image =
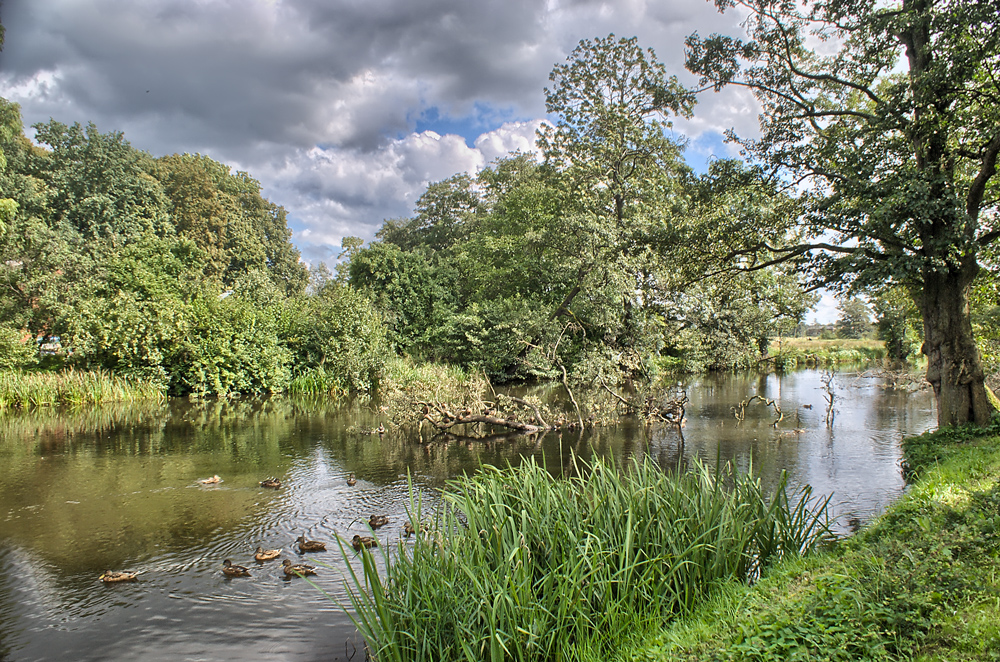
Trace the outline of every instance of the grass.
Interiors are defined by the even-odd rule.
[[[411,422],[419,418],[421,409],[413,404],[419,401],[446,402],[459,409],[467,407],[482,408],[482,399],[489,389],[489,383],[482,372],[471,372],[459,367],[446,364],[416,361],[408,357],[391,357],[386,362],[385,372],[377,390],[377,398],[396,425]]]
[[[799,367],[825,367],[848,364],[865,364],[884,360],[886,356],[884,342],[879,340],[853,339],[783,338],[772,340],[769,351],[769,355],[777,368],[788,369]]]
[[[907,464],[916,481],[902,499],[864,531],[821,554],[783,561],[752,586],[729,581],[694,614],[664,628],[649,628],[621,652],[616,659],[653,661],[696,660],[903,660],[972,662],[1000,659],[1000,435],[1000,423],[986,430],[971,428],[952,429],[908,439],[903,443]]]
[[[12,408],[30,408],[59,405],[77,405],[122,402],[162,401],[165,397],[164,388],[152,381],[122,377],[99,371],[67,371],[55,372],[0,371],[0,410]]]
[[[808,489],[789,496],[784,480],[774,494],[765,494],[756,478],[728,471],[714,472],[700,465],[687,472],[664,472],[648,458],[623,470],[608,461],[576,464],[577,476],[558,480],[532,460],[502,470],[487,466],[475,475],[451,482],[443,497],[445,505],[428,535],[409,547],[401,544],[388,560],[382,577],[369,553],[364,551],[363,576],[354,575],[353,601],[357,624],[377,660],[544,660],[577,659],[579,649],[603,659],[644,624],[660,623],[695,609],[715,584],[726,580],[747,581],[778,560],[810,550],[826,536],[825,502],[812,499]]]

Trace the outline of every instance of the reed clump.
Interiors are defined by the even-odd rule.
[[[79,371],[67,370],[59,372],[0,371],[0,409],[20,408],[24,409],[60,405],[101,404],[115,402],[158,402],[165,398],[164,388],[157,381],[123,377],[100,371]]]
[[[699,463],[686,472],[665,472],[649,459],[635,462],[622,472],[612,461],[575,462],[576,477],[558,479],[532,460],[500,470],[487,465],[477,475],[450,482],[435,526],[416,522],[433,532],[389,555],[383,577],[369,552],[363,552],[363,576],[353,575],[352,598],[358,626],[377,660],[537,660],[570,659],[579,647],[610,650],[640,624],[666,621],[691,611],[718,582],[735,578],[750,581],[778,559],[807,552],[827,537],[826,500],[814,500],[808,487],[789,495],[785,476],[769,495],[755,477],[734,472],[728,466],[714,472]]]

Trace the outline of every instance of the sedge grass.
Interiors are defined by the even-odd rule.
[[[724,469],[713,472],[701,464],[686,472],[665,472],[649,460],[634,462],[623,472],[611,461],[576,462],[576,477],[558,480],[532,460],[502,470],[487,466],[475,475],[450,482],[435,526],[412,546],[400,545],[381,576],[369,552],[363,551],[363,574],[351,573],[355,621],[377,660],[570,660],[576,647],[607,651],[642,624],[667,621],[694,609],[717,583],[733,579],[752,580],[761,569],[784,557],[809,551],[827,535],[826,502],[813,500],[808,488],[789,496],[784,477],[774,494],[766,494],[757,479]]]
[[[60,372],[0,371],[0,410],[12,408],[31,408],[60,405],[100,404],[114,402],[138,402],[161,401],[165,396],[162,386],[153,381],[127,378],[100,371],[78,371],[69,370]]]

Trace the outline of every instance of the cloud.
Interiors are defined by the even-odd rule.
[[[712,3],[681,0],[258,0],[47,0],[4,3],[6,42],[0,56],[0,95],[20,103],[27,124],[47,120],[95,122],[101,131],[121,130],[134,145],[151,153],[198,152],[248,171],[261,181],[267,196],[289,209],[299,247],[335,245],[346,234],[370,237],[384,218],[408,215],[425,184],[464,170],[472,172],[512,149],[531,150],[535,130],[545,118],[544,95],[548,72],[584,38],[634,35],[688,85],[696,81],[683,70],[683,39],[694,31],[739,33],[738,14],[718,15]],[[756,127],[756,104],[742,91],[703,94],[695,119],[676,121],[675,129],[694,138],[731,128],[751,136]]]

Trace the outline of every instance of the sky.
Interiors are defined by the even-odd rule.
[[[533,149],[535,130],[545,121],[544,92],[552,66],[562,63],[581,39],[637,36],[681,82],[693,87],[698,81],[684,69],[684,38],[693,32],[741,35],[740,14],[720,14],[712,2],[701,0],[175,0],[1,0],[0,18],[7,32],[0,58],[0,96],[20,104],[26,127],[53,118],[63,123],[94,122],[101,132],[122,131],[133,146],[157,156],[187,152],[205,154],[259,179],[266,197],[287,209],[294,242],[306,262],[335,261],[344,235],[372,239],[384,220],[408,216],[427,185],[463,171],[473,173],[507,152]],[[723,131],[732,128],[745,137],[757,134],[757,105],[748,91],[729,89],[700,94],[694,118],[674,120],[675,135],[688,141],[686,159],[700,171],[711,158],[737,155],[736,146],[724,144]]]

